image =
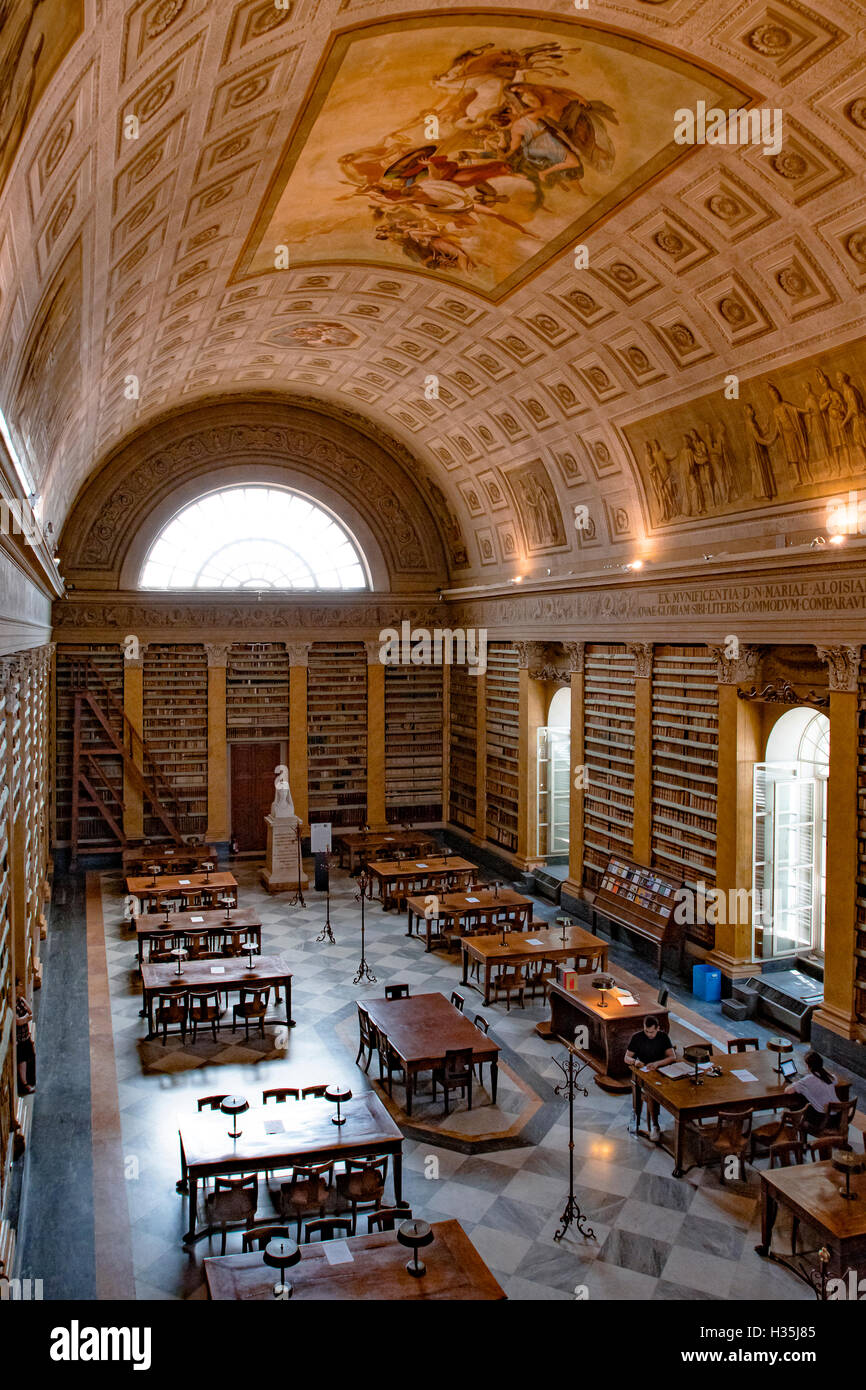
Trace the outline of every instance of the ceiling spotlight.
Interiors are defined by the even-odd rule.
[[[511,582],[515,584],[519,584],[523,582],[525,576],[519,575],[512,578]]]
[[[844,544],[846,538],[844,534],[836,533],[830,537],[830,543],[833,545],[840,545]]]

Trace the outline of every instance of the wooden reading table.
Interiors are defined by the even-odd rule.
[[[494,1105],[497,1095],[499,1046],[484,1034],[440,993],[429,993],[398,1000],[368,1000],[358,1001],[405,1069],[406,1085],[406,1115],[412,1114],[413,1079],[417,1073],[431,1070],[444,1064],[446,1051],[472,1047],[474,1064],[491,1062],[491,1098]],[[389,1093],[391,1089],[391,1078],[389,1069]]]
[[[128,874],[141,870],[146,870],[153,864],[159,864],[162,869],[182,871],[189,869],[195,870],[202,862],[212,862],[216,865],[218,861],[218,848],[214,845],[180,845],[168,843],[161,843],[148,846],[129,847],[122,851],[122,864],[124,872]]]
[[[475,1301],[503,1300],[507,1297],[456,1219],[432,1223],[434,1242],[421,1251],[427,1274],[416,1279],[405,1269],[411,1252],[398,1242],[396,1230],[358,1235],[336,1243],[342,1255],[349,1254],[351,1259],[332,1264],[328,1259],[328,1245],[320,1242],[302,1245],[300,1262],[285,1273],[293,1289],[293,1302],[312,1300],[422,1300]],[[204,1269],[208,1293],[212,1300],[260,1300],[273,1302],[276,1271],[264,1264],[261,1251],[247,1254],[205,1258]]]
[[[426,853],[438,850],[438,841],[428,832],[394,827],[386,830],[376,831],[346,830],[334,834],[334,843],[338,850],[340,867],[343,867],[344,858],[348,858],[348,872],[353,873],[356,861],[361,864],[390,850],[401,850],[422,857]]]
[[[434,856],[416,861],[408,860],[387,860],[369,861],[368,868],[371,878],[377,880],[384,911],[395,905],[399,906],[401,900],[425,891],[438,892],[444,885],[458,889],[465,888],[477,872],[477,866],[457,855],[447,856]]]
[[[792,1099],[785,1094],[787,1079],[777,1074],[775,1053],[751,1051],[734,1055],[716,1054],[709,1060],[723,1072],[718,1078],[703,1075],[701,1085],[696,1085],[687,1077],[670,1078],[659,1071],[644,1072],[637,1066],[632,1068],[634,1109],[639,1121],[643,1095],[654,1100],[674,1118],[673,1158],[675,1162],[673,1176],[680,1177],[694,1165],[684,1168],[685,1134],[690,1122],[718,1115],[719,1111],[784,1108]],[[732,1074],[738,1071],[751,1073],[755,1080],[743,1080]]]
[[[196,1232],[198,1182],[213,1176],[293,1167],[369,1156],[392,1155],[395,1204],[402,1203],[402,1134],[377,1096],[367,1091],[346,1102],[341,1107],[346,1123],[339,1127],[332,1122],[335,1107],[323,1099],[310,1099],[278,1106],[253,1108],[234,1118],[208,1111],[183,1117],[179,1126],[181,1173],[178,1191],[189,1191],[189,1228],[183,1244],[190,1244],[207,1233],[207,1229]],[[234,1122],[241,1133],[237,1140],[230,1139],[228,1131]]]
[[[562,961],[588,955],[600,955],[602,972],[607,968],[608,944],[578,926],[566,927],[564,944],[561,930],[557,928],[534,928],[527,932],[506,932],[503,946],[501,933],[463,937],[461,944],[463,964],[462,983],[478,989],[468,978],[470,960],[478,961],[484,971],[483,995],[485,1005],[490,1003],[491,968],[498,965],[521,965],[541,960]]]
[[[141,968],[143,1008],[148,1018],[148,1040],[154,1037],[153,1005],[156,994],[192,990],[215,989],[221,994],[238,993],[244,987],[274,987],[276,994],[276,1002],[281,1003],[280,988],[285,987],[285,1026],[294,1027],[296,1023],[291,1016],[291,987],[292,975],[281,956],[254,956],[255,963],[250,970],[246,954],[238,957],[222,957],[218,960],[208,959],[182,962],[181,974],[173,963],[144,963]],[[219,1022],[218,1027],[230,1025]]]
[[[595,1072],[595,1082],[603,1089],[614,1092],[627,1092],[631,1083],[631,1072],[624,1059],[630,1039],[640,1028],[644,1018],[651,1015],[657,1019],[661,1029],[668,1030],[669,1017],[666,1009],[643,995],[636,1004],[622,1005],[610,991],[605,991],[602,1006],[600,992],[589,983],[593,976],[587,976],[576,991],[570,991],[555,982],[549,985],[550,1021],[540,1034],[554,1041],[558,1036],[574,1043],[578,1027],[588,1031],[588,1047],[576,1047],[578,1054]]]
[[[866,1273],[866,1173],[852,1175],[850,1181],[851,1192],[858,1194],[856,1200],[846,1200],[839,1191],[845,1187],[845,1174],[836,1170],[830,1160],[761,1171],[761,1244],[755,1247],[760,1255],[785,1265],[800,1277],[809,1278],[786,1258],[771,1251],[772,1234],[779,1207],[786,1207],[791,1213],[794,1224],[792,1246],[796,1246],[797,1223],[807,1224],[818,1233],[818,1245],[827,1247],[830,1253],[828,1277],[844,1278],[849,1268],[853,1268],[859,1277]]]
[[[154,876],[131,876],[126,878],[126,892],[141,902],[158,901],[163,897],[182,898],[204,894],[216,896],[229,894],[237,901],[237,881],[231,873],[222,870],[209,873],[169,874],[158,874],[154,883]]]
[[[150,913],[133,916],[133,922],[138,948],[137,956],[140,962],[145,960],[142,947],[147,943],[147,960],[155,945],[173,936],[181,936],[187,933],[197,934],[206,931],[212,940],[216,940],[226,933],[249,934],[255,941],[258,949],[261,944],[261,921],[259,916],[252,908],[232,910],[228,921],[224,909],[214,909],[169,913],[167,917]]]
[[[438,913],[427,916],[428,895],[414,896],[406,899],[408,922],[407,936],[421,935],[421,922],[426,926],[426,951],[431,952],[433,935],[446,935],[450,932],[462,933],[465,920],[481,912],[489,913],[497,910],[520,909],[520,917],[526,924],[531,919],[533,905],[531,900],[510,889],[501,889],[498,898],[492,889],[480,889],[473,893],[459,892],[434,895],[438,898]],[[443,929],[440,924],[438,932],[433,931],[433,922],[449,924]]]

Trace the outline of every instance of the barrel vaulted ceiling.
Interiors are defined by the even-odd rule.
[[[648,559],[711,555],[821,530],[829,499],[866,476],[866,353],[861,342],[866,281],[866,81],[863,68],[866,6],[834,0],[812,7],[795,0],[625,0],[479,10],[448,5],[317,0],[0,0],[0,405],[56,531],[93,472],[177,412],[256,395],[344,418],[412,461],[458,585]],[[675,111],[699,103],[782,111],[782,148],[675,144]],[[739,377],[739,397],[724,394],[729,375]]]

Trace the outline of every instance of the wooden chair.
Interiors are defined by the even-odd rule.
[[[832,1136],[837,1137],[837,1147],[849,1148],[848,1140],[849,1130],[855,1116],[858,1102],[856,1096],[848,1100],[833,1102],[829,1104],[822,1124],[819,1129],[813,1131],[816,1137]]]
[[[301,1223],[303,1216],[316,1211],[320,1217],[324,1215],[333,1176],[333,1160],[327,1163],[293,1168],[290,1180],[281,1184],[279,1201],[280,1215],[283,1220],[294,1220],[297,1224],[296,1240],[300,1243]]]
[[[785,1109],[771,1120],[752,1129],[749,1156],[750,1163],[754,1163],[758,1151],[768,1151],[773,1145],[785,1142],[802,1144],[804,1137],[805,1113],[804,1109]]]
[[[396,1000],[410,997],[410,990],[408,984],[394,984],[385,986],[384,994],[385,1000]]]
[[[320,1098],[324,1097],[328,1089],[327,1083],[308,1086],[301,1089],[301,1100],[306,1099],[311,1097],[316,1098]]]
[[[339,1236],[347,1237],[353,1233],[351,1220],[344,1218],[335,1218],[331,1217],[308,1222],[305,1227],[304,1243],[311,1243],[317,1241],[329,1241]]]
[[[148,963],[174,963],[172,952],[177,946],[182,945],[182,938],[170,934],[157,940],[150,939],[148,950]]]
[[[452,991],[450,998],[450,1003],[462,1013],[464,1008],[465,1001],[464,996],[460,995],[457,991]]]
[[[350,1206],[351,1213],[351,1235],[356,1234],[358,1213],[361,1208],[380,1209],[387,1176],[387,1159],[346,1159],[345,1164],[345,1172],[337,1175],[337,1196]]]
[[[803,1162],[803,1146],[801,1142],[788,1139],[782,1139],[771,1144],[768,1149],[769,1157],[769,1168],[799,1165]]]
[[[709,1151],[712,1156],[708,1162],[718,1161],[720,1165],[720,1177],[725,1177],[725,1159],[731,1156],[737,1156],[740,1180],[744,1179],[746,1153],[750,1143],[753,1112],[749,1110],[734,1112],[718,1111],[715,1127],[708,1126],[704,1129],[695,1124],[689,1127],[697,1138],[702,1151]]]
[[[544,998],[547,997],[549,986],[555,978],[555,962],[542,958],[529,963],[526,973],[526,985],[531,997],[535,997],[540,986]]]
[[[188,956],[191,960],[207,958],[212,954],[210,950],[210,932],[206,930],[184,931],[183,939]]]
[[[218,1111],[223,1101],[228,1093],[223,1094],[216,1094],[198,1098],[197,1103],[198,1112],[201,1112],[206,1109],[214,1111]]]
[[[482,1015],[476,1014],[473,1020],[475,1026],[486,1036],[489,1034],[489,1021]],[[483,1062],[479,1061],[477,1064],[479,1083],[483,1083]]]
[[[168,1027],[173,1024],[178,1025],[182,1040],[185,1042],[188,1022],[188,1003],[186,990],[157,993],[154,1015],[156,1030],[162,1029],[162,1043],[166,1045]]]
[[[841,1146],[835,1137],[829,1135],[815,1139],[806,1145],[806,1153],[814,1163],[831,1160],[833,1151]]]
[[[599,951],[594,953],[579,954],[574,958],[573,967],[578,975],[591,974],[595,974],[600,970],[603,957],[603,953]]]
[[[727,1040],[727,1050],[729,1054],[743,1053],[749,1051],[758,1051],[760,1048],[760,1040],[756,1037],[746,1037],[744,1038],[731,1038]]]
[[[284,1225],[268,1225],[244,1231],[242,1237],[242,1250],[244,1254],[254,1250],[263,1250],[271,1240],[282,1238],[291,1239],[291,1227]]]
[[[249,1231],[254,1221],[258,1196],[258,1175],[254,1173],[236,1178],[216,1177],[214,1183],[214,1191],[205,1196],[206,1217],[209,1228],[221,1230],[221,1255],[225,1255],[227,1228],[242,1223]]]
[[[367,1229],[369,1234],[375,1230],[386,1231],[394,1230],[396,1222],[412,1219],[412,1210],[406,1206],[398,1208],[383,1208],[367,1216]]]
[[[392,1047],[388,1040],[382,1034],[378,1033],[378,1040],[380,1064],[380,1080],[385,1080],[388,1088],[389,1097],[393,1094],[393,1081],[395,1072],[400,1074],[399,1082],[408,1088],[409,1078],[406,1073],[404,1064]],[[417,1089],[417,1074],[416,1076],[416,1091]]]
[[[263,1090],[262,1095],[263,1105],[272,1100],[276,1103],[284,1103],[289,1099],[293,1099],[297,1101],[300,1097],[299,1088],[281,1087]]]
[[[270,987],[242,986],[240,992],[240,1001],[233,1006],[232,1033],[236,1029],[238,1018],[243,1020],[245,1032],[245,1040],[249,1040],[249,1029],[251,1024],[257,1024],[261,1036],[264,1037],[264,1023],[270,995]]]
[[[446,1051],[443,1064],[432,1070],[432,1098],[435,1103],[437,1083],[442,1086],[444,1093],[444,1114],[448,1116],[450,1095],[453,1090],[467,1093],[468,1110],[472,1108],[473,1058],[473,1048],[450,1049]]]
[[[240,956],[243,952],[243,938],[247,929],[239,927],[233,928],[227,926],[222,928],[219,934],[218,950],[221,955],[229,957]]]
[[[369,1067],[375,1046],[376,1032],[370,1021],[366,1009],[358,1002],[356,1006],[358,1015],[359,1031],[359,1043],[358,1050],[355,1060],[356,1065],[360,1063],[366,1052],[366,1060],[364,1066],[365,1073],[369,1071]]]
[[[517,967],[498,966],[491,975],[491,988],[495,995],[505,992],[507,1004],[507,1011],[510,1012],[510,1003],[512,994],[516,994],[521,1008],[525,1008],[525,976],[523,970]]]
[[[189,1017],[192,1027],[192,1041],[194,1045],[197,1039],[197,1031],[200,1026],[211,1029],[214,1042],[218,1041],[217,1033],[220,1017],[220,997],[218,989],[209,989],[205,990],[189,990]]]

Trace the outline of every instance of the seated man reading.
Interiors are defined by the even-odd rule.
[[[642,1071],[652,1071],[677,1059],[669,1034],[659,1029],[657,1018],[650,1016],[644,1019],[642,1030],[634,1034],[630,1041],[625,1054],[625,1062],[630,1065],[639,1065]],[[661,1138],[658,1122],[659,1116],[659,1108],[657,1102],[647,1097],[647,1108],[651,1139],[657,1143]],[[635,1130],[640,1118],[638,1114],[635,1118]]]

